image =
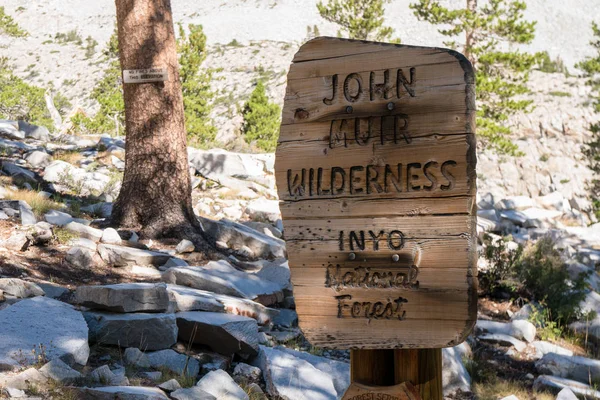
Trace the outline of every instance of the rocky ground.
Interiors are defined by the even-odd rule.
[[[205,229],[225,255],[219,260],[206,260],[190,242],[140,240],[136,232],[100,228],[119,189],[123,166],[124,138],[52,135],[46,129],[19,122],[0,121],[0,343],[0,380],[3,396],[36,398],[161,399],[339,399],[349,384],[348,352],[313,348],[304,340],[298,326],[273,173],[274,154],[240,154],[217,149],[207,151],[189,148],[190,169],[193,173],[194,208]],[[583,121],[560,132],[550,123],[539,131],[540,138],[519,141],[527,155],[504,161],[484,153],[479,158],[478,232],[483,250],[483,234],[512,236],[508,247],[527,243],[549,235],[555,238],[573,280],[581,273],[589,273],[585,311],[600,311],[600,224],[596,224],[585,194],[585,174],[564,165],[573,155],[563,149],[584,140]],[[477,328],[464,344],[444,350],[444,392],[447,397],[499,398],[513,394],[520,398],[549,398],[565,387],[580,398],[599,398],[600,366],[596,344],[600,339],[600,316],[571,324],[572,334],[547,341],[531,322],[532,307],[520,301],[485,297],[480,300]],[[535,159],[543,147],[549,163],[525,174],[528,160]],[[494,374],[505,386],[486,388],[479,383],[483,374]],[[484,272],[491,266],[480,257],[480,270]],[[567,124],[592,114],[563,119]]]

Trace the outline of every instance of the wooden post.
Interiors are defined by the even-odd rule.
[[[442,369],[441,348],[433,349],[408,349],[386,350],[351,350],[351,379],[352,385],[343,399],[349,400],[365,393],[385,393],[400,399],[442,400]]]
[[[402,349],[394,350],[395,383],[411,382],[419,392],[421,399],[426,400],[441,400],[443,396],[442,393],[442,355],[440,347],[431,349]]]

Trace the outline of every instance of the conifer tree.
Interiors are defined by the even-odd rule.
[[[600,112],[600,26],[593,21],[592,27],[594,38],[590,43],[596,52],[594,56],[588,57],[583,61],[577,64],[576,67],[581,69],[588,80],[587,82],[592,88],[593,105],[596,112]],[[596,216],[600,219],[600,179],[597,178],[600,176],[600,122],[590,125],[590,130],[592,133],[592,139],[583,146],[582,150],[587,159],[588,167],[594,172],[596,176],[591,183],[590,188]]]
[[[89,117],[78,114],[71,119],[76,128],[95,133],[100,133],[121,134],[124,129],[124,104],[122,91],[121,72],[119,61],[117,29],[116,28],[111,36],[103,53],[108,66],[104,71],[102,78],[97,83],[90,96],[93,100],[97,101],[99,105],[99,109],[93,117]]]
[[[449,9],[436,0],[420,0],[410,5],[418,19],[442,26],[438,31],[451,39],[444,43],[449,47],[459,50],[471,61],[476,73],[477,111],[477,133],[486,145],[501,153],[518,154],[518,148],[507,136],[511,131],[505,124],[509,115],[519,111],[530,112],[532,101],[517,98],[528,92],[526,85],[529,78],[529,72],[539,59],[540,54],[530,54],[511,48],[515,45],[530,44],[534,38],[535,23],[523,20],[523,13],[526,8],[525,2],[516,0],[489,0],[479,6],[477,0],[466,0],[465,8]]]
[[[182,86],[186,126],[189,144],[198,147],[206,147],[214,141],[217,131],[210,121],[211,105],[210,101],[213,96],[210,86],[212,71],[208,69],[200,70],[201,65],[206,57],[206,36],[203,32],[201,25],[190,24],[188,36],[179,24],[179,38],[177,42],[177,50],[179,55],[180,75]]]
[[[278,139],[281,110],[278,105],[269,101],[262,81],[258,81],[249,99],[245,105],[243,111],[244,123],[242,128],[246,142],[251,144],[255,143],[257,147],[264,151],[269,152],[275,151]]]
[[[342,27],[337,36],[346,36],[351,39],[383,41],[390,41],[393,33],[393,28],[384,26],[384,6],[392,0],[329,0],[326,5],[320,2],[317,5],[321,17]],[[400,42],[397,38],[396,42]]]
[[[206,57],[206,37],[200,25],[190,25],[188,36],[183,28],[179,26],[180,35],[176,43],[180,68],[180,76],[183,94],[186,126],[190,146],[206,147],[214,141],[216,134],[216,128],[211,124],[209,116],[211,109],[210,102],[213,96],[210,86],[211,70],[201,70],[200,66]],[[123,132],[124,122],[124,106],[118,48],[118,39],[116,29],[106,46],[104,54],[109,64],[102,78],[96,85],[91,94],[91,98],[97,101],[100,107],[97,113],[92,117],[85,117],[79,114],[72,118],[75,126],[96,133],[110,133]]]

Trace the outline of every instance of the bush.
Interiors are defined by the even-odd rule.
[[[585,298],[586,280],[587,276],[581,273],[575,281],[570,280],[567,268],[554,240],[550,237],[543,237],[534,244],[529,245],[524,251],[523,255],[516,266],[517,277],[535,301],[545,304],[550,314],[548,320],[559,321],[564,324],[580,316],[581,312],[579,304]]]
[[[104,53],[109,65],[105,71],[103,76],[93,89],[90,97],[98,102],[100,106],[99,110],[92,118],[79,113],[72,117],[71,121],[75,129],[92,133],[100,133],[117,134],[123,131],[124,121],[124,102],[122,93],[121,72],[118,56],[118,43],[116,29],[110,38]]]
[[[50,128],[54,126],[53,121],[47,108],[44,96],[45,89],[29,84],[14,74],[12,68],[8,63],[8,58],[4,57],[0,57],[0,119],[23,120],[33,124],[45,126]]]
[[[27,32],[21,29],[18,25],[10,15],[6,14],[4,7],[0,7],[0,32],[12,37],[25,37],[27,34]]]
[[[546,51],[540,53],[540,57],[538,69],[542,72],[549,73],[562,73],[566,76],[569,76],[569,72],[562,59],[558,57],[554,60],[551,59],[549,53]]]
[[[244,123],[243,128],[244,137],[247,143],[254,144],[260,149],[266,152],[274,152],[276,147],[279,133],[279,127],[281,111],[280,107],[276,104],[270,102],[267,97],[264,84],[259,80],[243,110]]]
[[[340,26],[341,30],[338,32],[338,36],[347,35],[350,39],[385,41],[390,41],[393,33],[393,29],[384,25],[385,4],[390,3],[390,0],[329,0],[327,4],[320,2],[317,5],[318,10],[321,17]],[[400,39],[395,39],[398,44]]]
[[[71,43],[71,42],[77,45],[81,45],[83,44],[83,40],[77,31],[77,30],[74,29],[66,33],[58,33],[54,36],[57,42],[62,44]]]
[[[521,256],[523,248],[519,246],[515,250],[507,248],[510,237],[500,239],[496,239],[491,236],[486,234],[484,237],[484,243],[486,247],[483,255],[489,264],[488,270],[480,276],[479,283],[482,290],[486,293],[493,294],[500,289],[512,289],[509,279],[515,276],[515,266]]]

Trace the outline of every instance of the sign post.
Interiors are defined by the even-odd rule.
[[[351,350],[352,383],[344,399],[441,399],[441,348],[459,344],[467,337],[476,321],[477,296],[476,235],[476,185],[475,94],[473,69],[465,56],[450,50],[320,37],[305,43],[295,56],[289,74],[276,159],[276,175],[300,329],[314,346]]]

